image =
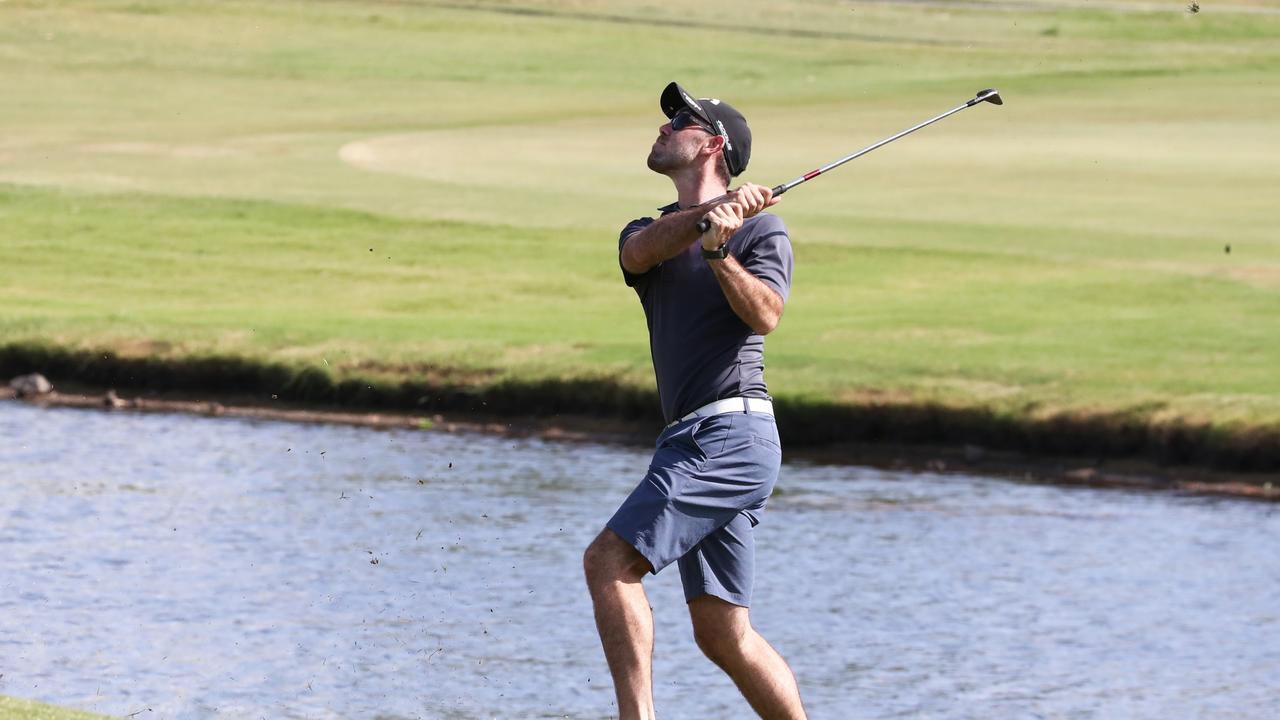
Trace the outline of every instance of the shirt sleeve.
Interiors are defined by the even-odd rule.
[[[654,218],[650,217],[644,217],[632,221],[626,225],[620,234],[618,245],[618,257],[619,267],[623,274],[625,284],[630,287],[635,287],[646,274],[639,275],[628,272],[622,265],[621,251],[628,238],[635,233],[643,229],[654,222]]]
[[[740,263],[746,270],[778,292],[784,302],[788,297],[794,263],[792,249],[787,230],[781,218],[773,215],[763,215],[757,223],[751,238],[737,257]]]

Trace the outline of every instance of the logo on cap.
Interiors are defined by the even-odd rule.
[[[725,138],[725,145],[726,149],[731,150],[733,149],[732,143],[725,127],[722,121],[718,120],[716,122],[716,126],[718,130],[718,134]]]

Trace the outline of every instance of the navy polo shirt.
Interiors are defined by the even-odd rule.
[[[769,397],[764,378],[764,339],[741,320],[732,309],[707,261],[702,258],[700,243],[695,242],[686,251],[638,275],[622,270],[626,284],[636,290],[645,313],[650,337],[650,347],[662,409],[668,423],[707,403],[730,397]],[[793,268],[792,247],[783,221],[773,214],[761,213],[745,220],[743,226],[729,239],[728,250],[746,270],[787,300]],[[619,254],[627,238],[655,221],[647,216],[630,222],[619,235]],[[679,209],[677,203],[661,208],[663,216]]]

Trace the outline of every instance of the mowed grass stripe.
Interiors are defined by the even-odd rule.
[[[46,328],[40,335],[83,346],[117,343],[132,335],[178,352],[241,352],[257,357],[285,356],[342,369],[374,363],[417,362],[526,375],[617,373],[644,387],[648,360],[639,309],[616,273],[614,253],[592,236],[382,218],[361,213],[276,204],[138,196],[82,195],[11,187],[2,195],[5,225],[29,241],[5,249],[5,288],[12,327]],[[920,247],[856,247],[809,245],[799,248],[798,284],[784,325],[770,340],[770,378],[782,395],[852,397],[872,388],[902,392],[930,401],[1044,409],[1172,407],[1200,420],[1223,414],[1215,392],[1280,398],[1270,359],[1280,352],[1267,311],[1274,293],[1232,281],[1110,267],[1082,273],[1078,264],[1008,252]],[[67,298],[52,289],[77,265],[93,280]],[[1273,419],[1278,408],[1253,404],[1249,420]],[[1222,323],[1221,314],[1258,317],[1259,323]],[[139,213],[165,220],[136,224]]]
[[[583,239],[561,232],[530,232],[508,227],[403,220],[296,205],[135,195],[81,195],[49,190],[5,188],[0,194],[0,215],[16,242],[0,248],[0,271],[11,322],[48,322],[46,336],[87,345],[133,334],[193,350],[228,349],[228,338],[244,337],[242,349],[255,355],[286,350],[306,355],[298,346],[351,344],[329,360],[394,358],[419,345],[453,347],[448,359],[477,367],[499,366],[504,358],[492,346],[540,345],[565,349],[585,343],[593,330],[607,331],[613,320],[599,320],[597,297],[623,297],[606,249],[595,260],[574,261]],[[629,333],[636,346],[643,348],[643,339]],[[470,346],[487,350],[472,357]],[[562,328],[559,317],[576,321]]]

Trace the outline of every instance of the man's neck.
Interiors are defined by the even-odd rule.
[[[727,186],[714,174],[709,175],[699,174],[690,176],[672,178],[678,194],[678,203],[681,209],[687,209],[722,196],[727,193]]]

